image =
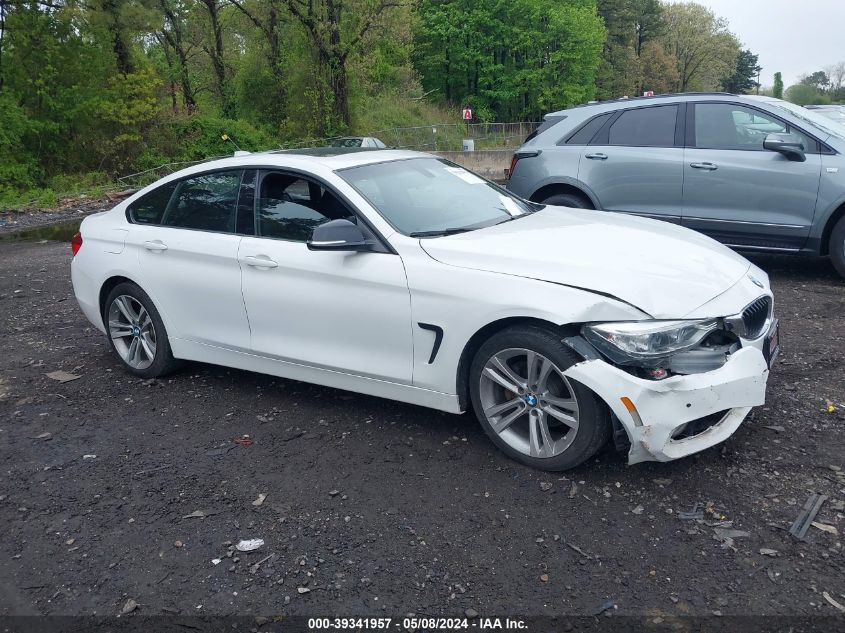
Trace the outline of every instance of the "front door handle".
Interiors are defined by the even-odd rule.
[[[167,250],[168,247],[162,242],[159,240],[154,240],[152,241],[145,241],[143,244],[144,248],[149,251],[156,252],[161,252]]]
[[[714,171],[718,169],[718,167],[716,164],[709,162],[698,162],[692,163],[690,165],[691,168],[710,171]]]
[[[251,267],[272,269],[278,267],[278,263],[272,260],[268,257],[264,255],[257,256],[245,256],[241,261]]]
[[[594,160],[599,160],[603,161],[608,159],[608,155],[603,153],[593,153],[589,154],[584,155],[587,159]]]

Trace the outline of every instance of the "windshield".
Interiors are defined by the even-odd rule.
[[[845,140],[845,124],[833,120],[825,117],[815,111],[784,101],[767,102],[774,107],[783,110],[825,132],[841,139]]]
[[[448,161],[432,157],[386,162],[345,169],[337,173],[369,201],[389,223],[401,233],[415,237],[430,237],[473,230],[494,225],[534,211],[539,208],[514,196],[503,189]]]

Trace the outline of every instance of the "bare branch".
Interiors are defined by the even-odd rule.
[[[226,0],[237,9],[252,22],[257,27],[263,32],[269,36],[270,34],[268,30],[264,24],[255,16],[247,10],[239,0]]]

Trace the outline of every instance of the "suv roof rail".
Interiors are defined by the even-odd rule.
[[[587,107],[587,106],[611,103],[615,103],[647,100],[670,97],[689,96],[742,96],[735,93],[712,91],[714,92],[683,92],[656,94],[649,96],[644,96],[624,97],[606,100],[597,100],[573,106],[571,108]]]

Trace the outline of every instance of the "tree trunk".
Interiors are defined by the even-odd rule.
[[[180,80],[183,96],[183,103],[186,110],[190,113],[195,109],[196,103],[193,89],[191,83],[188,67],[187,55],[182,40],[182,25],[180,20],[166,0],[161,0],[160,5],[170,26],[170,30],[164,29],[162,34],[168,43],[175,52],[179,61],[179,70]]]
[[[4,78],[2,60],[3,49],[6,26],[6,0],[0,0],[0,92],[2,92],[4,83]]]
[[[170,49],[164,35],[157,32],[153,35],[159,43],[162,49],[168,69],[168,76],[169,92],[171,99],[171,106],[174,113],[178,111],[176,92],[176,85],[173,80],[174,72],[174,64]]]
[[[124,75],[128,75],[134,71],[131,60],[131,52],[128,43],[126,42],[124,30],[120,14],[119,2],[116,0],[103,0],[102,5],[102,9],[107,15],[110,25],[110,29],[114,54],[118,71]]]
[[[224,62],[224,51],[222,30],[219,19],[219,8],[217,0],[202,0],[208,12],[213,36],[213,47],[209,51],[215,77],[215,88],[221,104],[223,115],[230,118],[234,116],[234,110],[233,105],[227,94],[226,85],[226,72]]]

